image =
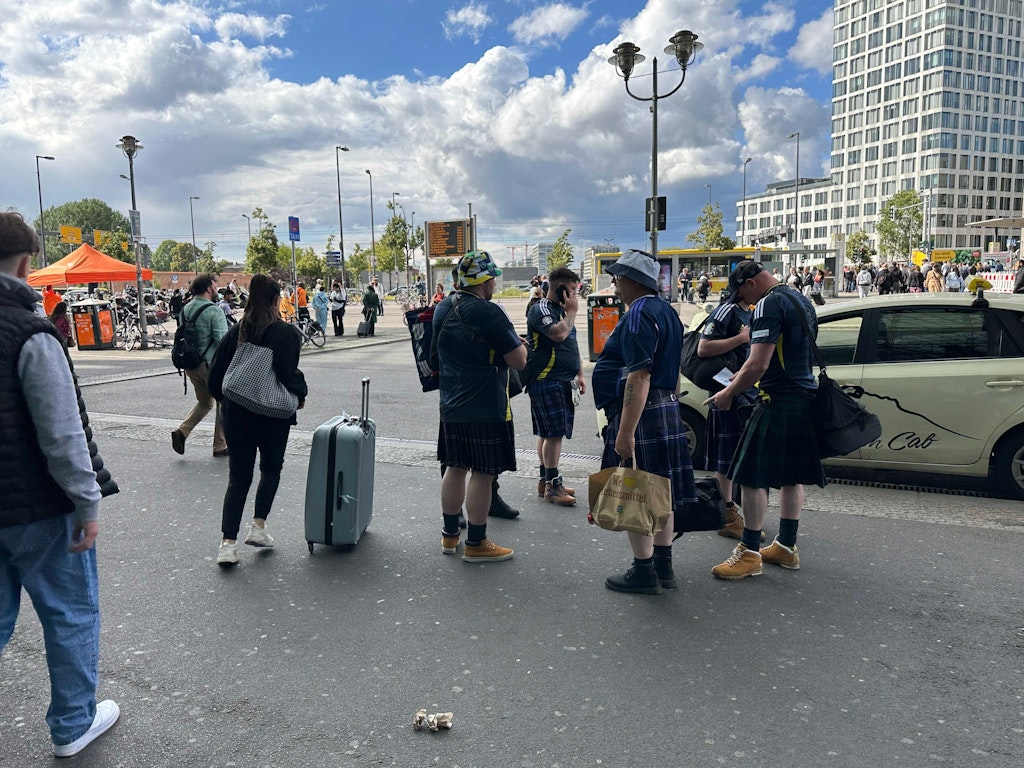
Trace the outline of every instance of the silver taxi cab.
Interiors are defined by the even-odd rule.
[[[979,297],[966,293],[927,293],[886,295],[833,303],[818,309],[819,329],[817,343],[831,378],[861,394],[863,405],[879,416],[884,431],[880,439],[853,453],[824,462],[828,465],[990,478],[998,490],[1011,497],[1024,499],[1024,296],[988,292]],[[684,379],[681,402],[696,465],[704,460],[705,393]]]

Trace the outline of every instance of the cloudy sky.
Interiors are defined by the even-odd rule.
[[[370,245],[370,177],[377,234],[382,233],[392,192],[416,222],[463,217],[470,202],[479,224],[479,242],[502,262],[523,254],[522,243],[553,240],[566,228],[575,247],[610,241],[620,247],[643,247],[643,201],[650,191],[651,120],[647,105],[630,98],[607,58],[618,43],[632,40],[648,58],[629,81],[634,93],[650,95],[651,56],[658,55],[659,90],[665,92],[679,81],[678,64],[662,51],[675,31],[691,28],[705,45],[679,92],[659,103],[659,193],[668,196],[668,231],[661,234],[661,247],[682,246],[709,194],[726,212],[728,234],[742,188],[742,163],[748,156],[747,193],[794,175],[795,147],[785,136],[801,131],[801,176],[828,174],[832,0],[564,0],[110,0],[7,0],[0,24],[0,206],[38,216],[35,155],[53,155],[54,162],[41,161],[44,206],[95,196],[126,212],[130,205],[126,160],[115,146],[123,134],[134,134],[144,146],[135,161],[138,202],[146,241],[190,240],[189,197],[194,194],[196,240],[217,242],[219,258],[242,259],[247,235],[244,214],[261,205],[286,240],[288,215],[300,217],[303,243],[322,251],[328,235],[339,231],[335,145],[350,147],[340,158],[345,247]]]

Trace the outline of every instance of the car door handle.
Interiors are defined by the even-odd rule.
[[[985,382],[985,385],[990,388],[997,389],[1004,389],[1024,387],[1024,381],[1020,380],[997,380]]]

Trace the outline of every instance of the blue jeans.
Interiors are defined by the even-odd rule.
[[[51,701],[46,717],[54,744],[66,745],[81,737],[91,726],[95,717],[99,646],[99,600],[95,549],[78,554],[69,552],[73,528],[72,515],[68,514],[29,524],[0,528],[0,655],[12,636],[20,606],[22,586],[30,596],[42,626],[51,686]]]

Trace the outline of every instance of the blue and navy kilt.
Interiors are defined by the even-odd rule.
[[[515,455],[514,430],[512,421],[480,423],[440,421],[436,456],[442,465],[467,469],[484,474],[497,475],[503,472],[513,472],[517,470]]]
[[[737,412],[732,409],[723,411],[713,407],[708,410],[706,425],[705,469],[712,472],[717,472],[727,476],[732,465],[735,453],[740,441],[742,430]]]
[[[645,406],[636,433],[634,467],[671,479],[673,515],[684,515],[684,505],[697,499],[691,459],[678,401],[670,400],[662,403]],[[620,424],[621,412],[611,417],[604,433],[605,443],[601,468],[620,466],[621,460],[614,447]]]
[[[572,404],[570,383],[543,379],[530,382],[526,389],[530,397],[533,434],[541,438],[572,437],[575,409]]]
[[[770,401],[757,405],[742,434],[729,475],[734,483],[753,488],[779,488],[801,484],[825,487],[826,483],[818,451],[816,433],[810,412],[813,400],[797,397],[775,397]]]

